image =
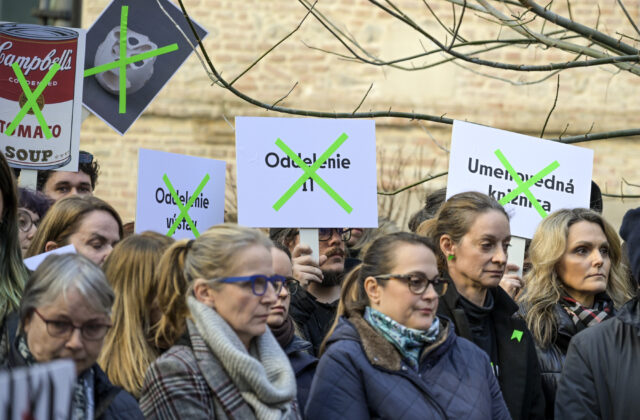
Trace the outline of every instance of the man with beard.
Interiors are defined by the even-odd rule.
[[[304,287],[291,298],[290,313],[297,325],[305,340],[309,341],[313,346],[314,355],[317,355],[318,350],[335,317],[338,302],[340,295],[346,252],[344,243],[350,239],[350,229],[332,228],[319,228],[319,259],[311,254],[311,248],[306,244],[300,243],[298,229],[286,229],[270,229],[270,235],[272,239],[283,244],[291,251],[293,264],[293,276]]]

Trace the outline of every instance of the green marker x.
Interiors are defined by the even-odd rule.
[[[278,211],[306,181],[307,179],[311,178],[329,194],[347,213],[351,214],[352,207],[335,192],[316,172],[319,167],[346,141],[348,137],[346,133],[342,133],[338,139],[326,150],[314,164],[310,167],[298,156],[279,138],[277,140],[275,144],[289,156],[304,172],[304,173],[284,194],[273,206],[274,210]]]
[[[8,127],[5,132],[7,136],[11,136],[16,127],[22,120],[27,113],[29,109],[32,109],[47,139],[51,138],[52,134],[37,103],[37,99],[43,92],[60,67],[58,63],[53,64],[45,76],[32,93],[23,74],[17,62],[13,62],[12,67],[15,73],[27,99],[27,101],[14,119]]]
[[[538,201],[529,190],[530,187],[560,166],[557,160],[553,162],[543,169],[536,175],[525,182],[520,177],[513,167],[509,163],[501,151],[498,148],[495,152],[495,154],[507,170],[518,186],[518,187],[502,198],[499,202],[503,206],[513,199],[523,193],[524,193],[543,219],[547,216],[547,214]]]
[[[135,55],[127,58],[127,32],[128,6],[122,6],[121,10],[120,37],[119,41],[120,57],[117,61],[85,70],[84,77],[90,76],[116,68],[119,68],[119,113],[126,113],[126,69],[127,65],[138,61],[142,61],[149,58],[178,50],[178,44],[176,43],[140,54]]]
[[[164,174],[163,179],[177,205],[181,211],[175,221],[166,235],[170,237],[174,234],[177,227],[184,217],[197,239],[200,235],[188,213],[189,210],[204,187],[211,177],[207,173],[201,182],[194,192],[192,196],[184,207],[177,193],[170,182],[166,174]]]
[[[512,334],[511,339],[512,340],[516,339],[520,343],[523,335],[523,331],[515,329],[514,330]]]

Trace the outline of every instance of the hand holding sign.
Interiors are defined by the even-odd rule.
[[[294,248],[292,254],[293,272],[293,276],[304,288],[311,282],[322,283],[323,279],[323,275],[319,266],[324,263],[328,258],[324,255],[320,256],[318,263],[312,254],[311,247],[301,242]]]

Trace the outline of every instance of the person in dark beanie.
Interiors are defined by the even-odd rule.
[[[625,214],[619,231],[620,235],[625,242],[625,246],[631,270],[632,277],[635,281],[634,285],[637,286],[640,281],[640,206],[639,208],[630,210]]]

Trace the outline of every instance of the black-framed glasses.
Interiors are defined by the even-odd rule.
[[[319,228],[318,233],[319,241],[329,241],[332,237],[335,231],[341,237],[342,241],[346,242],[350,240],[351,236],[351,229],[337,228]]]
[[[442,279],[438,276],[437,276],[432,279],[427,278],[425,274],[418,272],[417,273],[403,274],[390,274],[374,276],[374,278],[383,280],[394,279],[402,280],[406,282],[410,291],[417,295],[422,295],[427,289],[429,285],[432,285],[437,295],[441,296],[445,294],[448,286],[448,280]]]
[[[291,277],[286,277],[286,279],[284,285],[287,289],[289,293],[291,296],[295,295],[298,291],[300,287],[300,285],[299,281]]]
[[[287,279],[285,277],[278,275],[269,276],[263,275],[253,275],[251,276],[228,277],[219,279],[218,281],[224,283],[235,283],[242,282],[251,284],[253,294],[257,296],[263,296],[266,292],[269,284],[271,284],[277,296],[280,292]]]
[[[87,323],[78,326],[69,321],[47,319],[36,310],[33,311],[45,322],[47,331],[52,337],[69,339],[75,329],[80,329],[83,338],[90,341],[95,341],[103,339],[111,327],[111,325],[91,321]]]
[[[34,224],[37,228],[39,226],[40,220],[34,222],[30,214],[26,211],[22,209],[18,209],[18,228],[23,232],[29,232]]]

